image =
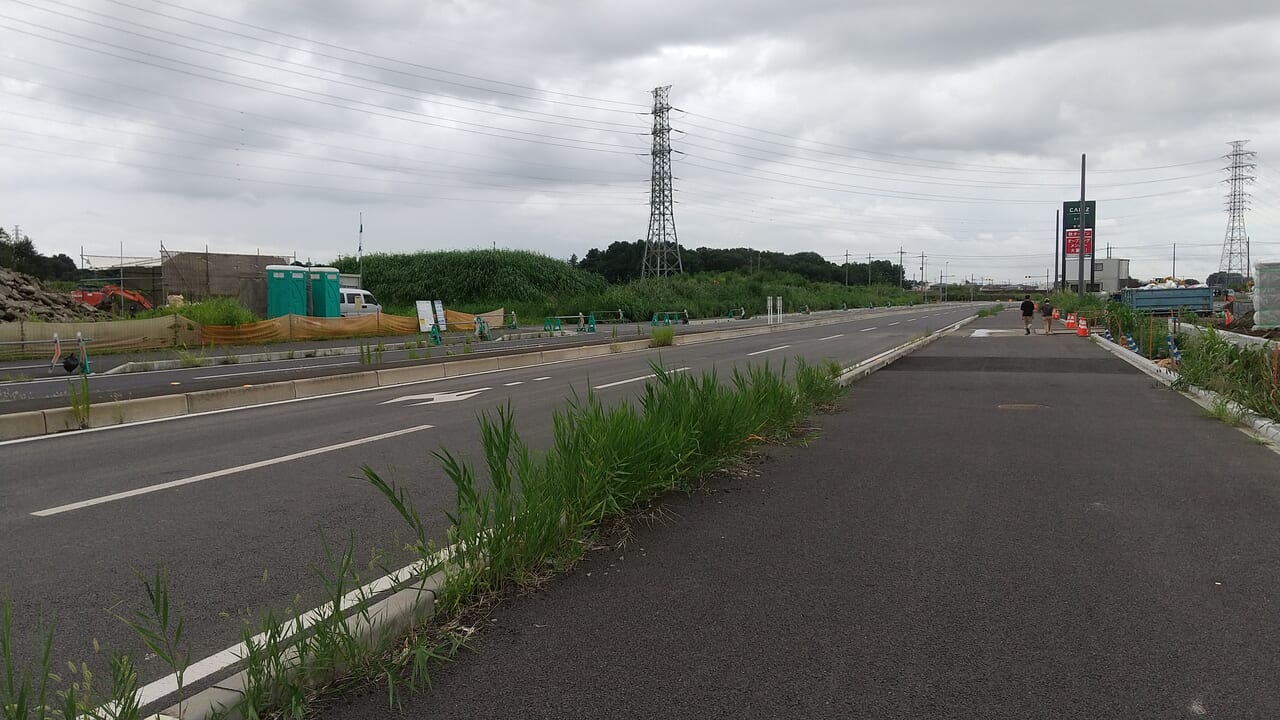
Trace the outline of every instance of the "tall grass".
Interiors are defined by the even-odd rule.
[[[518,436],[509,406],[480,416],[483,475],[474,464],[445,449],[436,454],[456,490],[456,509],[449,513],[449,541],[455,549],[437,608],[452,613],[475,595],[501,591],[570,563],[580,555],[599,524],[627,513],[668,491],[692,489],[706,474],[741,456],[749,445],[764,438],[783,438],[816,406],[838,396],[838,365],[808,366],[800,362],[791,378],[764,365],[734,371],[726,384],[713,371],[699,376],[664,372],[658,365],[639,400],[608,406],[591,391],[552,415],[553,440],[550,449],[536,453]],[[423,524],[405,489],[365,468],[367,479],[390,500],[418,538],[418,548],[431,552]]]
[[[1280,345],[1275,344],[1242,346],[1230,343],[1211,327],[1196,335],[1182,335],[1177,339],[1182,360],[1179,366],[1179,377],[1174,386],[1182,390],[1193,385],[1212,391],[1263,416],[1280,422]]]
[[[654,327],[651,332],[649,347],[665,347],[674,345],[675,329],[672,327]]]
[[[135,316],[140,318],[163,317],[173,315],[180,315],[201,325],[222,326],[234,326],[255,322],[260,319],[251,310],[240,303],[238,299],[229,297],[217,297],[206,300],[175,306],[166,306],[142,312]]]

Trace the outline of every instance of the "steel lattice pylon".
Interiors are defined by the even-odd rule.
[[[1241,278],[1247,278],[1251,275],[1249,240],[1245,223],[1245,212],[1249,203],[1249,194],[1245,187],[1255,181],[1256,164],[1254,160],[1257,153],[1243,149],[1248,140],[1238,140],[1230,143],[1233,151],[1224,157],[1229,162],[1225,170],[1230,174],[1226,181],[1229,187],[1226,204],[1229,218],[1224,240],[1219,270],[1228,278],[1238,273]]]
[[[650,203],[650,218],[641,273],[641,278],[662,277],[672,273],[683,273],[674,218],[673,182],[672,178],[669,113],[671,107],[668,101],[670,86],[662,86],[654,89],[651,192]]]

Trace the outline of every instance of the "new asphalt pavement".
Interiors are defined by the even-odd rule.
[[[477,413],[510,402],[524,436],[534,448],[547,445],[551,412],[573,393],[592,388],[611,403],[636,395],[651,375],[650,362],[659,361],[672,371],[693,372],[802,358],[814,361],[834,359],[850,364],[972,315],[979,306],[954,305],[901,309],[885,315],[854,314],[826,326],[793,328],[749,337],[633,352],[239,409],[0,443],[0,594],[14,602],[15,636],[28,657],[39,618],[57,618],[56,662],[87,660],[101,671],[102,656],[94,647],[142,656],[140,640],[118,620],[142,606],[145,597],[133,572],[168,568],[174,609],[184,617],[193,660],[238,643],[242,630],[255,627],[265,610],[310,609],[325,599],[315,571],[324,564],[324,545],[354,548],[363,581],[406,563],[402,548],[409,535],[391,507],[359,475],[364,464],[410,488],[434,538],[443,539],[455,492],[431,453],[441,447],[474,458],[478,453]],[[151,656],[139,664],[143,683],[168,673],[168,668]]]
[[[978,321],[856,384],[836,412],[818,419],[818,438],[802,447],[770,448],[764,460],[691,496],[665,500],[665,521],[638,525],[624,543],[607,545],[540,590],[507,601],[480,620],[467,650],[433,674],[433,689],[389,709],[385,689],[333,701],[320,715],[335,720],[398,718],[1010,718],[1275,718],[1280,709],[1280,456],[1092,343],[1071,334],[1025,336],[1013,310]]]

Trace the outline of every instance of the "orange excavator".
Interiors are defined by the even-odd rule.
[[[142,295],[136,292],[122,288],[116,285],[109,284],[96,289],[88,288],[79,288],[71,292],[73,299],[84,304],[103,310],[110,310],[112,305],[112,297],[119,297],[123,300],[133,302],[145,309],[149,310],[153,308],[152,304]]]

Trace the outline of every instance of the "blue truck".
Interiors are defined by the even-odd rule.
[[[1214,310],[1214,301],[1212,288],[1207,287],[1160,289],[1141,289],[1127,288],[1121,292],[1121,302],[1135,311],[1154,314],[1166,314],[1187,311],[1199,314],[1211,314]]]

